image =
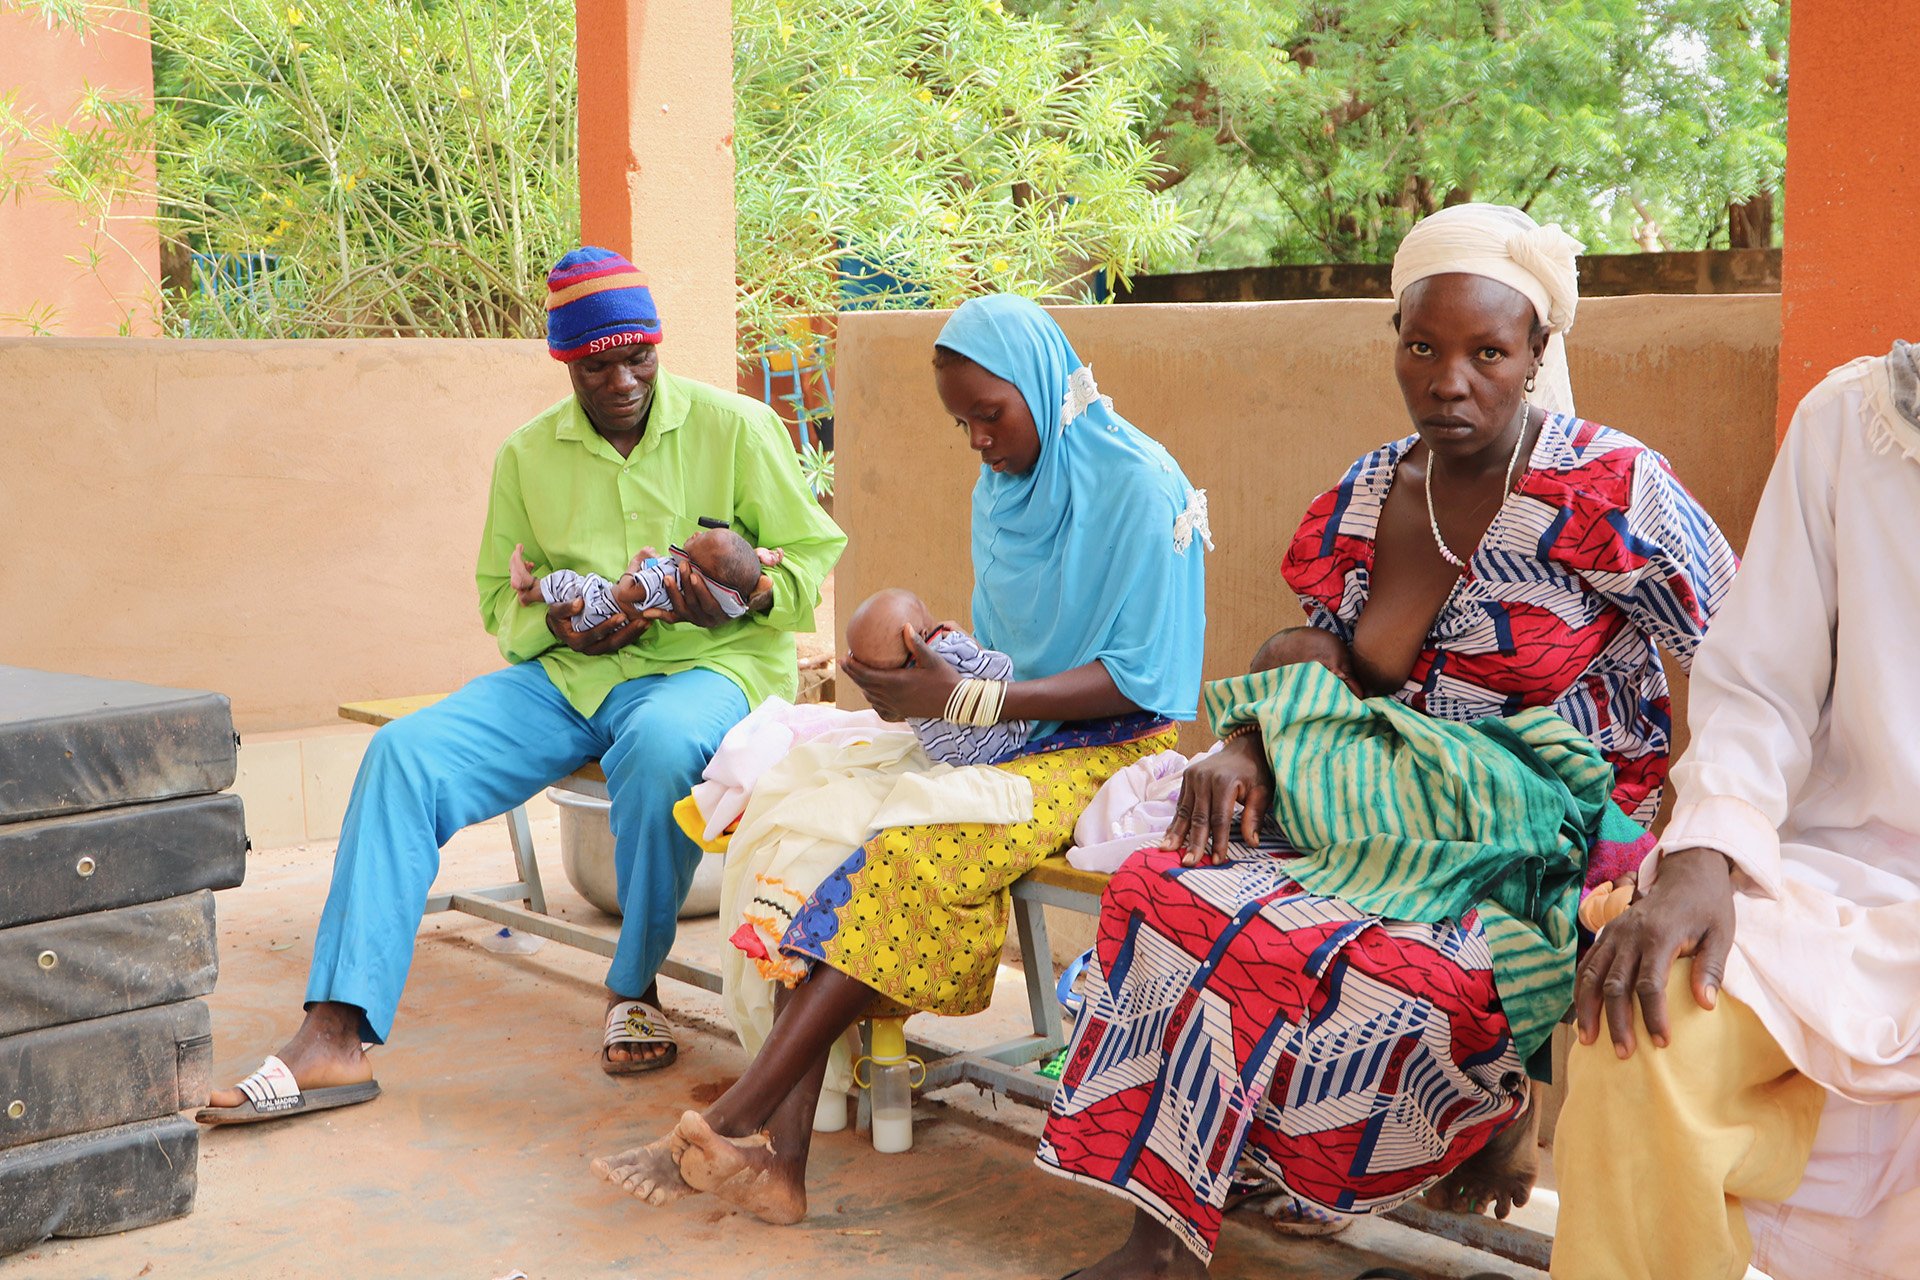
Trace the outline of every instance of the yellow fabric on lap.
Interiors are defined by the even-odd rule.
[[[729,846],[731,831],[723,832],[711,842],[704,838],[706,820],[699,810],[694,797],[690,794],[677,802],[672,809],[672,814],[679,827],[699,848],[708,853],[725,853]]]
[[[1805,1172],[1825,1099],[1824,1089],[1798,1072],[1752,1010],[1722,990],[1714,1011],[1700,1010],[1691,992],[1692,960],[1680,959],[1672,967],[1665,994],[1671,1044],[1655,1048],[1635,1002],[1636,1053],[1621,1062],[1605,1032],[1593,1046],[1574,1045],[1569,1056],[1569,1091],[1554,1134],[1554,1161],[1560,1199],[1551,1270],[1554,1280],[1737,1280],[1747,1269],[1752,1247],[1741,1198],[1776,1202],[1790,1197]]]

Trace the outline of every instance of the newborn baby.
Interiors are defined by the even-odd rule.
[[[870,597],[854,610],[847,627],[848,650],[862,665],[893,670],[909,665],[912,658],[902,632],[904,627],[911,628],[936,653],[957,669],[962,677],[1001,680],[1012,679],[1012,661],[1006,654],[987,649],[953,624],[936,622],[923,602],[910,591],[889,588]],[[956,765],[983,764],[1001,760],[1026,743],[1031,730],[1031,721],[1005,721],[987,728],[964,726],[933,718],[913,718],[908,721],[928,755],[936,761]]]
[[[636,556],[618,582],[611,583],[598,575],[558,569],[537,579],[517,544],[510,560],[510,583],[524,604],[559,604],[580,598],[584,606],[572,621],[572,630],[585,633],[621,612],[670,609],[673,605],[664,585],[670,578],[684,590],[691,576],[705,582],[723,612],[732,619],[747,613],[749,599],[758,586],[763,566],[779,564],[783,553],[773,549],[756,549],[733,530],[704,528],[686,540],[685,546],[671,548],[669,557]]]
[[[1257,672],[1305,662],[1319,662],[1336,675],[1358,696],[1365,696],[1353,671],[1350,648],[1337,637],[1319,628],[1304,626],[1276,633],[1257,652],[1249,670]],[[1625,912],[1634,900],[1636,889],[1635,877],[1630,875],[1616,881],[1604,882],[1584,890],[1578,913],[1579,923],[1594,934]]]
[[[1301,663],[1316,662],[1328,668],[1357,696],[1365,696],[1354,673],[1351,652],[1346,644],[1330,632],[1311,626],[1301,626],[1276,633],[1259,648],[1249,668],[1253,673]]]

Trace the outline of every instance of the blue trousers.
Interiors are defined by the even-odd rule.
[[[636,998],[647,988],[675,938],[677,916],[703,854],[674,823],[671,807],[693,787],[724,735],[749,709],[742,691],[726,677],[703,669],[630,680],[616,687],[592,717],[583,717],[563,698],[538,662],[526,662],[477,678],[442,701],[382,727],[374,736],[356,778],[342,827],[330,887],[317,932],[306,1000],[340,1002],[362,1010],[362,1039],[383,1044],[390,1033],[442,845],[465,826],[497,816],[597,756],[607,777],[622,928],[606,984],[617,995]]]

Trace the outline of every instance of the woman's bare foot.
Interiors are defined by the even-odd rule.
[[[685,1111],[672,1136],[680,1173],[690,1187],[711,1193],[772,1224],[787,1225],[801,1221],[807,1213],[803,1171],[780,1159],[769,1137],[764,1132],[734,1139],[715,1132],[701,1112]]]
[[[1429,1207],[1445,1211],[1479,1214],[1491,1206],[1497,1218],[1506,1219],[1514,1208],[1526,1205],[1537,1178],[1539,1167],[1538,1132],[1539,1088],[1536,1084],[1523,1113],[1497,1134],[1482,1149],[1444,1177],[1425,1193],[1425,1202]]]
[[[595,1174],[644,1202],[658,1207],[697,1193],[682,1177],[673,1152],[674,1138],[671,1134],[647,1145],[614,1155],[594,1159],[591,1166]]]
[[[1207,1266],[1162,1224],[1137,1210],[1133,1227],[1126,1242],[1114,1252],[1072,1274],[1076,1280],[1207,1280]]]
[[[285,1063],[302,1090],[357,1084],[374,1079],[371,1061],[361,1049],[360,1029],[361,1011],[353,1006],[326,1002],[313,1005],[296,1034],[275,1054]],[[244,1106],[246,1098],[237,1087],[212,1091],[207,1104],[213,1109]]]

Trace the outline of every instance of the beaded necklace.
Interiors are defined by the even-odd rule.
[[[1423,486],[1432,537],[1442,558],[1453,567],[1464,570],[1468,563],[1453,552],[1446,542],[1440,530],[1434,504],[1432,479],[1437,468],[1438,456],[1430,447]],[[1530,409],[1528,401],[1523,397],[1515,443],[1506,473],[1501,507],[1512,491],[1514,474],[1525,437]]]

